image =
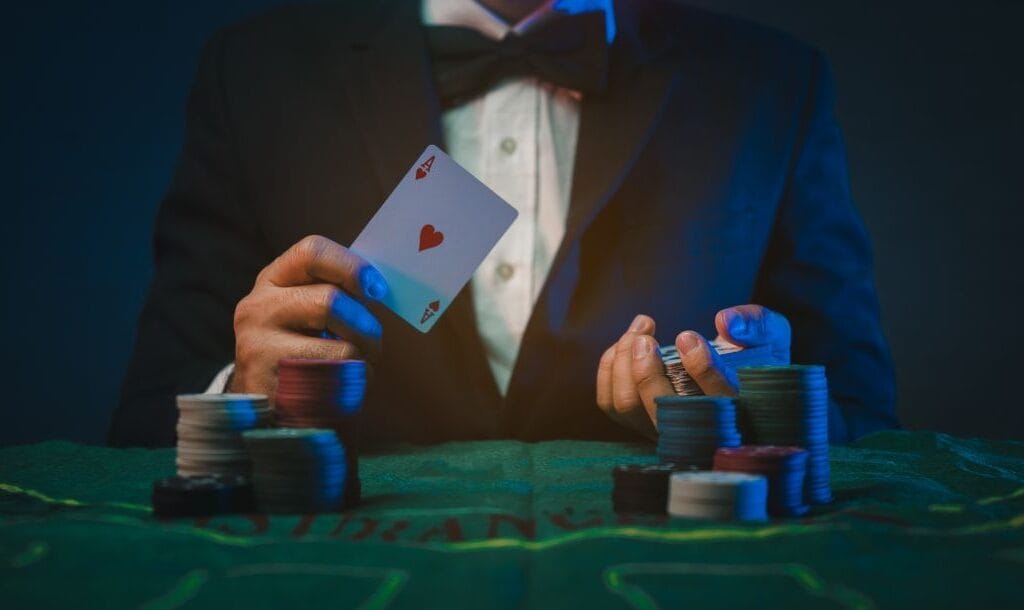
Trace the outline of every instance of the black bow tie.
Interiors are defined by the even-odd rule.
[[[510,32],[500,41],[491,40],[473,29],[450,26],[431,26],[427,28],[427,43],[432,55],[434,74],[443,108],[449,108],[467,101],[483,93],[498,80],[508,77],[535,76],[546,82],[586,93],[603,93],[607,81],[608,47],[605,38],[605,14],[599,10],[549,19],[521,36]]]

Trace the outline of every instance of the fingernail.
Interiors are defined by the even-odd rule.
[[[682,347],[682,353],[689,353],[694,351],[700,347],[701,343],[700,339],[695,333],[689,332],[681,333],[680,340]]]
[[[635,332],[639,332],[643,327],[645,320],[642,315],[637,315],[632,322],[628,330]]]
[[[728,323],[728,328],[732,337],[740,339],[742,338],[746,338],[748,334],[748,326],[746,318],[743,315],[733,314]]]
[[[360,325],[362,334],[376,338],[380,337],[382,333],[382,328],[379,322],[371,315],[366,315],[362,317]]]
[[[633,358],[636,360],[642,359],[650,354],[652,350],[650,338],[646,335],[642,335],[635,338],[632,351],[633,353]]]
[[[383,277],[374,267],[367,265],[360,272],[360,283],[366,296],[374,300],[380,301],[386,296],[388,289],[386,282]]]

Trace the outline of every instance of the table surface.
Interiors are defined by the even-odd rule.
[[[993,603],[1024,604],[1024,443],[965,440],[924,432],[883,432],[831,451],[835,503],[803,519],[744,525],[616,516],[610,505],[611,469],[614,464],[654,462],[651,446],[567,441],[530,444],[508,441],[462,442],[429,447],[405,447],[361,458],[365,504],[347,513],[306,516],[255,515],[160,521],[151,516],[148,501],[152,481],[173,471],[174,450],[120,450],[58,442],[0,448],[0,602],[5,608],[265,608],[618,608],[622,609],[768,607],[802,608],[980,607]]]

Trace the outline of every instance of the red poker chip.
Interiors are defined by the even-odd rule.
[[[364,378],[361,377],[353,380],[342,380],[334,379],[322,382],[295,381],[284,378],[279,378],[278,384],[279,390],[284,390],[294,392],[300,392],[321,393],[324,391],[334,391],[341,389],[364,387],[367,384]]]
[[[278,415],[288,415],[323,416],[338,416],[337,409],[315,408],[295,406],[296,405],[287,406],[279,402],[278,407]]]
[[[284,367],[315,367],[334,366],[357,365],[365,365],[367,361],[359,359],[342,359],[340,360],[326,359],[285,358],[278,361],[279,368]]]
[[[284,388],[300,390],[307,389],[319,390],[326,388],[349,387],[356,387],[366,385],[366,380],[364,376],[360,376],[349,380],[336,378],[326,379],[322,381],[296,380],[291,380],[286,377],[279,378],[279,386]]]
[[[282,427],[309,428],[333,428],[341,424],[337,419],[309,418],[302,418],[288,417],[278,419],[278,425]]]
[[[298,385],[332,385],[364,382],[366,376],[362,374],[343,375],[337,374],[318,376],[315,377],[306,375],[299,375],[280,375],[279,379],[282,383]]]
[[[805,452],[804,448],[791,446],[753,446],[749,445],[736,448],[720,448],[714,453],[713,468],[719,470],[754,472],[761,474],[770,474],[788,469],[793,457]]]
[[[286,399],[280,399],[275,404],[276,410],[307,412],[330,414],[336,414],[340,412],[345,411],[348,406],[359,401],[359,397],[345,397],[328,400],[308,401],[294,401]]]
[[[274,408],[279,418],[291,416],[313,421],[336,421],[357,411],[365,395],[367,387],[367,363],[361,360],[284,359],[278,362],[278,384],[274,402]]]
[[[275,403],[276,410],[288,410],[308,412],[334,413],[338,411],[336,401],[295,401],[281,400]]]
[[[726,457],[749,458],[783,458],[804,451],[803,447],[789,446],[757,445],[745,445],[740,447],[730,448],[721,448],[715,453]]]
[[[297,404],[315,404],[332,403],[340,398],[345,399],[354,397],[357,398],[365,393],[362,391],[347,391],[317,394],[296,393],[288,392],[280,392],[275,395],[275,405],[283,400],[289,402]]]
[[[367,386],[366,382],[361,380],[357,382],[335,383],[316,385],[300,385],[279,381],[278,388],[278,393],[285,393],[301,395],[316,395],[340,393],[349,391],[362,390]]]
[[[366,364],[361,361],[343,361],[315,363],[309,364],[310,361],[301,361],[305,364],[287,364],[279,363],[278,370],[278,376],[284,378],[303,379],[360,378],[364,377],[367,370]]]
[[[315,378],[305,375],[301,376],[281,375],[278,378],[280,384],[290,387],[304,388],[306,387],[315,388],[362,384],[366,382],[366,376],[362,374],[354,374],[350,376],[345,376],[333,374]]]
[[[282,395],[292,397],[299,399],[313,399],[327,397],[341,396],[349,394],[358,394],[365,393],[365,386],[343,386],[341,387],[335,387],[314,391],[297,389],[285,387],[279,387],[275,397]]]

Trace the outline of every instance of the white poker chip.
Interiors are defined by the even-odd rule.
[[[273,414],[266,394],[187,394],[176,397],[179,415],[176,428],[177,436],[177,473],[182,476],[223,475],[249,475],[252,467],[251,459],[240,433],[254,428],[269,426],[272,422]]]
[[[680,517],[723,520],[762,520],[766,518],[767,480],[762,476],[735,472],[697,471],[675,473],[671,476],[667,511],[671,516]]]
[[[670,493],[693,498],[727,501],[733,500],[743,485],[752,483],[756,484],[764,479],[764,477],[742,473],[728,472],[698,471],[674,473],[670,480]]]
[[[212,407],[227,403],[241,403],[245,402],[255,405],[265,404],[269,405],[269,399],[267,395],[261,394],[222,393],[224,394],[185,394],[176,396],[176,402],[179,408],[183,406]]]

